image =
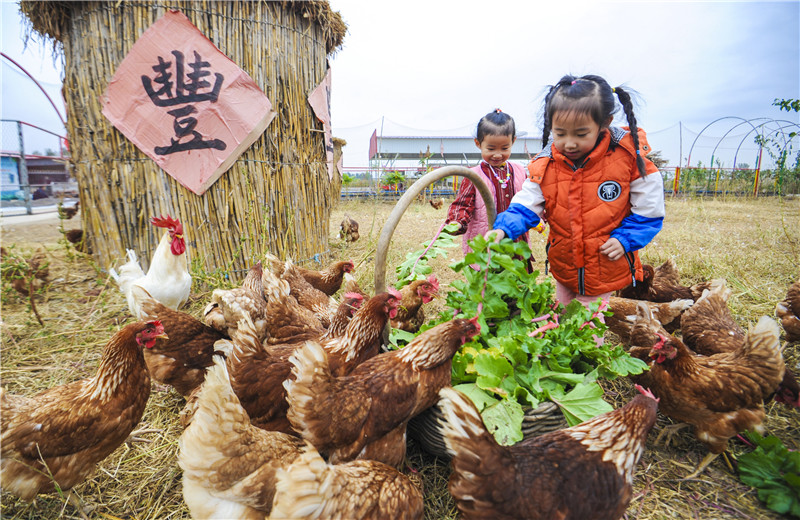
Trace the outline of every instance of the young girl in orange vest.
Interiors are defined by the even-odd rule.
[[[487,239],[515,238],[545,219],[550,228],[546,249],[551,272],[556,281],[556,299],[565,305],[576,298],[585,305],[600,298],[606,303],[612,292],[642,279],[642,269],[637,251],[649,243],[661,229],[665,214],[663,180],[658,168],[644,156],[650,150],[644,131],[638,129],[629,92],[620,87],[612,88],[604,78],[593,75],[575,77],[567,75],[549,89],[544,105],[543,151],[528,165],[529,177],[506,211],[498,215],[492,231],[486,233]],[[615,94],[627,118],[628,128],[610,127],[617,106]]]
[[[508,160],[511,154],[512,147],[516,139],[514,119],[498,108],[482,117],[477,126],[475,144],[480,149],[482,159],[480,163],[471,169],[480,174],[494,197],[497,214],[507,209],[513,197],[520,191],[527,176],[524,166]],[[484,235],[489,231],[487,210],[483,199],[472,182],[465,178],[460,186],[455,199],[449,208],[446,223],[457,222],[462,226],[454,234],[462,234],[462,249],[465,255],[471,251],[467,242],[478,235]],[[528,241],[527,233],[523,232],[518,239]]]

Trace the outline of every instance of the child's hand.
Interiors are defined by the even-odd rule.
[[[484,236],[485,239],[490,242],[498,242],[505,237],[505,232],[500,229],[494,229],[487,232]]]
[[[609,260],[613,261],[617,260],[623,256],[625,252],[624,248],[618,239],[614,238],[609,238],[599,249],[600,253],[604,254],[608,256]]]

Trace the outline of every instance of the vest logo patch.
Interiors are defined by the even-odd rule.
[[[621,187],[619,183],[615,181],[606,181],[599,185],[597,194],[600,199],[606,202],[610,202],[616,200],[620,196],[622,191]]]

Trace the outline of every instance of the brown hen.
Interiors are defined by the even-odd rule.
[[[178,462],[183,471],[183,496],[193,518],[262,519],[270,513],[275,492],[277,470],[289,464],[300,455],[303,443],[299,438],[282,433],[262,430],[253,426],[231,387],[224,362],[217,357],[197,395],[196,408],[192,421],[182,434],[178,442]],[[234,333],[234,337],[249,333],[240,328]]]
[[[637,310],[640,300],[611,296],[609,300],[609,309],[613,314],[605,318],[606,323],[611,331],[615,333],[623,344],[630,345],[630,333],[637,315]],[[690,299],[682,299],[671,302],[647,302],[654,317],[664,326],[667,331],[674,331],[680,326],[681,314],[695,303]]]
[[[213,291],[211,301],[204,310],[204,320],[206,324],[229,337],[233,334],[239,321],[246,315],[252,320],[258,334],[262,341],[266,338],[266,313],[267,303],[264,297],[262,281],[262,264],[258,262],[250,268],[240,287],[229,289],[217,289]]]
[[[788,342],[800,342],[800,279],[792,284],[788,288],[786,298],[776,305],[776,315],[780,320],[785,333],[785,337]]]
[[[698,354],[708,356],[725,352],[734,352],[744,347],[747,335],[745,330],[736,323],[727,304],[731,291],[724,283],[706,291],[684,315],[682,329],[682,339],[687,347]],[[774,399],[788,406],[795,407],[800,407],[800,386],[795,376],[787,366],[782,380],[775,392]]]
[[[435,276],[431,275],[426,279],[413,281],[399,290],[402,297],[397,316],[391,320],[391,327],[413,333],[417,332],[426,319],[422,305],[430,302],[438,295],[439,283]]]
[[[225,356],[222,352],[215,351],[214,344],[225,337],[222,333],[206,325],[192,316],[169,308],[152,298],[140,287],[133,287],[132,291],[143,316],[147,319],[160,321],[169,336],[169,340],[155,344],[149,348],[144,348],[144,358],[152,379],[160,383],[170,385],[182,396],[187,397],[203,382],[206,369],[212,365],[214,354]]]
[[[227,363],[233,389],[250,417],[253,424],[261,428],[287,432],[293,431],[286,417],[287,404],[282,383],[291,376],[291,366],[289,358],[297,348],[297,344],[262,346],[256,336],[245,341],[234,341],[234,351],[228,356]],[[360,363],[376,355],[381,344],[381,335],[388,320],[396,311],[399,295],[395,293],[382,293],[372,298],[357,311],[341,337],[320,339],[323,348],[327,351],[330,370],[335,374],[346,374]]]
[[[681,285],[676,264],[673,259],[669,259],[656,269],[649,265],[643,265],[644,279],[622,289],[618,292],[618,296],[631,299],[644,300],[655,302],[669,302],[681,299],[688,299],[697,300],[702,294],[703,290],[708,289],[718,282],[714,280],[700,282],[690,286]]]
[[[650,370],[633,378],[640,384],[649,388],[660,400],[659,410],[665,415],[693,426],[696,438],[707,446],[710,452],[687,479],[695,477],[718,455],[726,449],[728,439],[745,430],[763,430],[761,424],[765,417],[764,402],[776,390],[784,375],[785,367],[779,344],[779,333],[777,323],[768,317],[762,317],[756,326],[749,331],[741,348],[734,351],[707,356],[694,355],[680,339],[662,332],[645,304],[641,303],[638,310],[638,318],[631,333],[632,343],[636,337],[641,344],[634,343],[630,353],[642,357],[643,352],[649,352]],[[667,432],[686,425],[676,425]]]
[[[328,328],[337,310],[338,304],[331,296],[321,290],[316,288],[304,277],[302,272],[289,260],[287,260],[281,273],[281,279],[287,282],[290,288],[290,293],[297,301],[301,305],[313,312],[315,316],[319,319],[324,328]]]
[[[452,357],[461,346],[481,330],[476,320],[456,319],[437,326],[421,334],[404,348],[375,357],[359,365],[347,376],[337,378],[329,368],[325,351],[316,343],[308,342],[291,357],[295,379],[284,382],[290,409],[287,415],[293,427],[333,463],[346,462],[357,458],[375,460],[397,467],[404,460],[406,425],[410,419],[435,403],[440,389],[450,384]]]
[[[453,457],[449,489],[464,519],[511,520],[525,519],[532,520],[593,520],[621,518],[632,497],[632,486],[635,467],[644,450],[646,438],[657,419],[658,400],[650,393],[638,387],[642,393],[621,408],[600,415],[581,424],[523,440],[512,446],[500,446],[486,429],[476,408],[468,398],[453,388],[443,388],[440,404],[444,411],[443,433],[448,450]]]
[[[278,276],[283,276],[286,269],[290,268],[305,279],[311,286],[329,296],[334,295],[340,288],[343,282],[344,275],[353,271],[355,264],[351,261],[340,261],[334,262],[322,270],[307,269],[295,264],[290,260],[283,262],[273,255],[267,252],[266,259],[270,262],[271,270]]]
[[[30,502],[37,494],[70,489],[88,478],[94,471],[96,464],[108,456],[122,444],[140,421],[150,394],[150,377],[143,358],[142,347],[149,348],[168,339],[159,321],[142,321],[127,325],[115,334],[105,346],[98,369],[94,377],[54,387],[31,397],[7,394],[0,389],[0,449],[2,489]]]
[[[340,225],[340,230],[339,237],[347,242],[354,242],[360,238],[359,230],[359,226],[358,222],[346,215],[345,216]]]

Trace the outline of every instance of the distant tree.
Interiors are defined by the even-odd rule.
[[[789,112],[793,111],[796,112],[800,112],[800,100],[796,99],[780,99],[776,98],[772,104],[779,107],[782,110]]]
[[[387,172],[382,179],[382,184],[385,185],[393,186],[397,189],[400,184],[406,183],[406,177],[402,172],[398,171],[394,171],[390,172]]]
[[[56,152],[53,150],[49,148],[46,148],[45,151],[45,156],[56,156]]]
[[[351,185],[356,179],[355,177],[348,174],[349,173],[344,173],[342,177],[342,185],[346,187],[347,186]]]

